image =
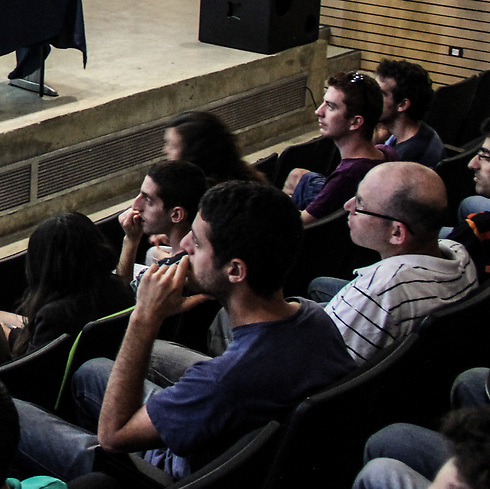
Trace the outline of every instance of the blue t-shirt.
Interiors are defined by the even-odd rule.
[[[445,150],[444,145],[439,136],[432,128],[423,122],[420,122],[420,129],[414,136],[407,140],[398,144],[395,137],[391,136],[385,144],[394,147],[401,161],[410,161],[419,163],[432,168],[445,157]]]
[[[188,369],[179,382],[152,397],[147,404],[147,410],[151,420],[168,449],[165,454],[163,465],[166,471],[176,478],[181,478],[207,462],[244,434],[274,419],[280,419],[287,415],[291,408],[314,390],[327,386],[355,368],[355,363],[347,352],[345,345],[339,332],[319,305],[309,300],[298,298],[300,306],[297,312],[285,320],[243,325],[233,329],[233,340],[223,355],[196,364]]]

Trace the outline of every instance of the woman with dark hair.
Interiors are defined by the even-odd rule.
[[[75,212],[61,214],[45,221],[32,234],[29,241],[26,258],[26,268],[27,286],[16,314],[8,313],[1,313],[0,318],[10,324],[1,323],[2,329],[8,339],[12,355],[16,356],[41,346],[65,333],[76,335],[86,323],[126,308],[134,304],[134,296],[130,288],[122,283],[120,278],[112,273],[117,264],[118,257],[108,245],[104,237],[95,224],[85,215]]]
[[[169,121],[165,135],[165,142],[163,150],[169,160],[185,160],[195,164],[201,168],[207,176],[210,186],[229,180],[236,180],[255,181],[261,183],[268,183],[265,175],[241,159],[234,135],[218,117],[208,112],[191,111],[179,114]]]

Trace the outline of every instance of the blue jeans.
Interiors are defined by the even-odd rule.
[[[474,195],[476,196],[471,196],[464,199],[459,206],[458,211],[458,222],[462,222],[466,219],[469,214],[485,211],[490,211],[490,199],[479,195]]]
[[[81,424],[83,428],[69,423],[29,403],[18,400],[14,401],[18,410],[21,429],[21,435],[18,453],[18,462],[21,469],[25,468],[34,475],[49,475],[68,481],[92,471],[94,455],[94,448],[99,444],[95,432],[104,394],[113,365],[113,361],[103,358],[98,358],[88,361],[78,369],[73,378],[73,392]],[[161,387],[145,380],[143,404],[152,395],[162,390]]]
[[[451,403],[453,408],[457,408],[488,405],[490,400],[485,388],[487,379],[490,373],[490,368],[475,368],[465,371],[457,377],[452,387],[451,394]]]
[[[292,200],[299,210],[304,210],[318,195],[325,185],[326,180],[325,176],[315,172],[308,172],[302,176],[291,197]]]
[[[414,425],[402,423],[398,423],[384,428],[369,438],[365,448],[364,459],[365,463],[377,458],[388,458],[400,461],[430,481],[432,481],[439,470],[450,457],[449,443],[444,436],[434,431]]]
[[[428,479],[398,460],[386,458],[378,458],[369,462],[362,470],[357,477],[353,485],[353,489],[427,489],[431,483]]]
[[[343,287],[349,283],[349,281],[342,279],[330,277],[318,277],[311,281],[308,287],[308,297],[318,303],[328,303]]]
[[[208,360],[212,358],[196,351],[175,343],[162,340],[155,340],[150,359],[149,371],[147,377],[152,382],[164,388],[172,385],[178,381],[188,368],[199,361]]]

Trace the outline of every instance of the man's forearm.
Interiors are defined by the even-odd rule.
[[[122,431],[133,416],[142,407],[143,395],[143,388],[154,340],[157,334],[158,327],[154,328],[155,332],[151,331],[146,320],[144,325],[138,318],[137,310],[131,317],[128,329],[117,357],[108,383],[100,415],[98,432],[100,439],[111,440],[111,444],[117,445],[124,437]]]
[[[140,240],[131,240],[125,235],[123,242],[120,258],[117,266],[116,273],[128,283],[133,279],[133,271],[139,244]]]

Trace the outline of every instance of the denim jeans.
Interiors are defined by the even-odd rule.
[[[403,423],[397,423],[389,426],[379,431],[369,438],[365,448],[364,459],[365,463],[377,458],[388,458],[398,460],[431,481],[435,478],[437,473],[450,456],[448,440],[442,435],[434,431],[414,425]]]
[[[17,464],[20,470],[26,470],[33,475],[49,475],[68,481],[92,471],[94,455],[94,449],[99,444],[95,432],[104,394],[113,365],[113,361],[103,358],[98,358],[88,361],[78,369],[73,378],[73,391],[80,420],[82,427],[71,424],[40,408],[24,401],[14,400],[18,411],[21,429],[21,435],[18,453]],[[162,390],[161,387],[145,380],[143,403],[152,395]]]
[[[427,489],[432,482],[402,462],[394,459],[384,458],[378,458],[369,462],[360,472],[353,485],[353,489]]]
[[[458,222],[462,222],[466,219],[469,214],[485,211],[490,211],[490,199],[479,195],[474,195],[464,199],[459,206],[458,211]]]
[[[452,387],[451,394],[451,403],[453,408],[457,409],[457,408],[488,405],[490,401],[489,397],[486,391],[486,385],[487,379],[490,373],[490,369],[482,367],[483,368],[475,368],[465,371],[457,377]]]
[[[164,388],[172,385],[179,380],[188,368],[199,361],[208,360],[212,358],[194,350],[185,347],[178,344],[162,340],[155,340],[150,359],[149,371],[147,377],[152,382]]]
[[[349,283],[349,281],[342,279],[330,277],[318,277],[311,281],[308,287],[308,297],[318,303],[324,304],[329,302],[343,287]]]

